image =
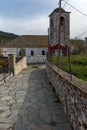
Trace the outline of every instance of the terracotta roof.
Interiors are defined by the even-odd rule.
[[[50,16],[54,13],[59,13],[60,9],[61,8],[57,8],[55,9],[54,9],[52,13],[48,16]],[[66,11],[62,8],[61,9],[61,13],[71,13]]]
[[[46,35],[23,35],[13,40],[6,44],[1,45],[0,48],[35,48],[33,47],[37,48],[40,47],[38,48],[43,47],[48,47],[48,36]]]

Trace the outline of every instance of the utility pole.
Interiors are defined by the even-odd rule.
[[[59,68],[59,63],[60,51],[60,42],[61,30],[60,24],[61,18],[61,1],[63,0],[59,0],[59,24],[58,37],[58,70]]]

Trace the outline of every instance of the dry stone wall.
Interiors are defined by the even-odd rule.
[[[14,54],[9,54],[9,67],[11,71],[12,73],[13,71],[13,75],[16,75],[22,71],[23,69],[27,67],[27,62],[26,57],[21,57],[23,58],[16,63],[16,55]]]
[[[63,105],[64,111],[68,117],[68,118],[70,121],[71,125],[72,125],[74,130],[87,130],[87,82],[83,82],[83,81],[79,79],[74,76],[72,77],[72,81],[70,81],[70,75],[67,73],[59,69],[51,63],[47,62],[46,63],[46,70],[49,80],[49,82],[51,82],[53,88],[54,86],[56,93],[58,96],[60,100]]]
[[[15,64],[15,75],[16,75],[22,71],[23,69],[27,67],[26,57],[23,57],[20,61]]]

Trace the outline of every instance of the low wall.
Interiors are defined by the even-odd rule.
[[[10,71],[14,74],[12,75],[17,75],[19,73],[25,68],[27,67],[27,62],[26,57],[22,57],[17,63],[16,60],[16,55],[14,54],[9,54],[9,67]]]
[[[8,74],[3,74],[3,76],[0,80],[0,85],[4,83],[9,79],[12,77],[13,77],[13,73],[6,73]]]
[[[27,67],[26,58],[27,57],[23,57],[21,60],[16,63],[15,64],[15,69],[14,67],[15,71],[14,69],[15,75],[16,75],[22,71],[23,69]]]
[[[35,56],[31,56],[27,57],[27,63],[30,63],[28,64],[33,63],[45,63],[46,58],[46,54],[45,56],[39,55]]]
[[[68,118],[70,121],[71,125],[72,125],[74,130],[87,130],[87,82],[85,82],[79,79],[74,76],[72,76],[72,81],[70,81],[70,75],[67,73],[59,69],[54,65],[52,63],[46,62],[46,71],[49,79],[49,83],[50,81],[52,85],[55,89],[56,93],[58,96],[60,100],[63,105],[64,111],[68,117]]]

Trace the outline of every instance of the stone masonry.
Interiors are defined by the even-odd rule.
[[[33,65],[29,66],[16,76],[17,77],[12,77],[7,83],[0,86],[0,130],[72,130],[69,123],[68,124],[67,118],[66,118],[62,108],[62,105],[57,99],[54,92],[53,93],[52,88],[48,81],[48,79],[45,71],[45,67],[44,65],[40,65],[36,66],[34,65],[32,66]]]
[[[23,69],[27,67],[27,64],[26,57],[22,57],[22,59],[16,63],[16,55],[14,54],[9,54],[9,68],[11,72],[13,72],[14,75],[16,75],[22,71]]]
[[[74,130],[87,130],[87,82],[85,82],[79,79],[74,76],[72,77],[73,79],[74,80],[70,81],[70,75],[63,71],[59,69],[51,63],[47,62],[46,65],[46,71],[49,78],[49,80],[51,83],[56,92],[56,93],[59,97],[60,100],[63,105],[64,110],[69,119]]]
[[[68,45],[69,40],[70,30],[70,26],[69,28],[70,24],[70,19],[69,21],[70,16],[70,12],[68,12],[61,8],[61,16],[61,18],[59,14],[60,10],[59,8],[56,8],[49,16],[49,25],[50,23],[49,31],[49,44],[52,46],[59,44],[59,21],[60,23],[60,45],[65,46],[66,46],[67,43]]]

